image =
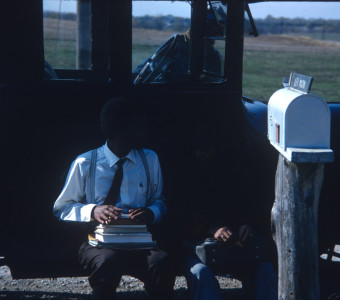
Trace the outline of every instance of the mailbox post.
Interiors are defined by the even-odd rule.
[[[268,102],[268,137],[272,145],[280,152],[276,174],[275,187],[275,200],[272,210],[272,232],[278,251],[279,274],[278,300],[316,300],[320,298],[318,271],[317,217],[319,196],[323,180],[324,163],[333,161],[333,152],[330,148],[330,112],[326,102],[322,99],[308,93],[310,83],[306,90],[306,83],[310,77],[291,73],[289,86],[274,93]],[[304,85],[305,89],[299,89],[299,85]],[[302,79],[304,83],[300,83]]]

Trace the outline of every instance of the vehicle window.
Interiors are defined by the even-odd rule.
[[[133,1],[132,70],[134,82],[138,83],[180,81],[185,81],[190,69],[190,44],[191,34],[190,25],[191,7],[188,2],[158,1]],[[220,6],[220,1],[211,1],[208,9],[207,24],[204,41],[203,73],[212,73],[222,77],[224,62],[224,48],[225,18],[226,14],[225,7]]]
[[[324,2],[305,2],[301,3],[283,2],[250,3],[250,8],[260,37],[245,36],[244,53],[243,88],[243,94],[250,98],[263,101],[268,101],[273,92],[283,87],[282,83],[283,77],[288,76],[292,71],[313,77],[313,82],[311,93],[319,95],[327,101],[340,102],[340,91],[339,87],[340,81],[340,17],[336,12],[340,11],[340,3]]]
[[[45,61],[54,69],[64,69],[87,70],[91,69],[91,0],[85,0],[80,1],[74,0],[43,0],[44,32],[44,45]]]
[[[208,1],[208,11],[207,22],[205,35],[206,49],[204,57],[204,70],[210,72],[220,74],[224,74],[224,64],[225,44],[226,24],[227,10],[227,6],[220,1]],[[219,63],[220,67],[217,67],[216,58],[216,54],[212,56],[211,51],[215,52],[217,50],[220,61]],[[210,43],[213,47],[208,47]]]

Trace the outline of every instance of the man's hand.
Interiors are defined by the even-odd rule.
[[[93,213],[94,219],[100,223],[103,224],[108,224],[111,222],[111,218],[117,220],[123,210],[120,208],[116,207],[112,205],[97,205],[99,206],[95,206]]]
[[[226,242],[231,240],[233,236],[233,234],[231,230],[227,227],[224,227],[220,228],[215,232],[214,237],[216,239],[219,241]]]
[[[143,223],[150,224],[152,223],[154,219],[154,215],[152,211],[148,208],[143,207],[139,207],[139,208],[129,210],[130,216],[130,218],[138,223]]]

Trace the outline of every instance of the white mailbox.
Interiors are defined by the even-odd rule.
[[[333,161],[333,152],[330,148],[330,111],[326,102],[321,98],[311,94],[301,92],[288,88],[283,88],[274,93],[271,97],[268,104],[268,137],[272,145],[289,160],[295,162],[329,162]]]

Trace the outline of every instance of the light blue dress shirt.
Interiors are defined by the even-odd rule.
[[[72,164],[63,189],[56,201],[53,208],[54,215],[60,219],[66,221],[70,221],[87,222],[91,221],[91,212],[94,206],[103,204],[112,184],[113,178],[117,168],[116,163],[119,159],[106,144],[97,149],[97,156],[94,191],[94,201],[90,199],[90,177],[91,151],[85,153],[77,157]],[[139,207],[148,207],[154,214],[154,223],[158,223],[165,214],[167,210],[162,193],[163,183],[160,165],[156,153],[151,150],[143,149],[148,164],[150,175],[150,187],[149,198],[147,194],[147,178],[145,169],[141,158],[137,150],[131,150],[126,157],[127,159],[123,165],[123,177],[119,196],[115,206],[122,208],[124,213],[127,213],[129,209],[133,209]]]

